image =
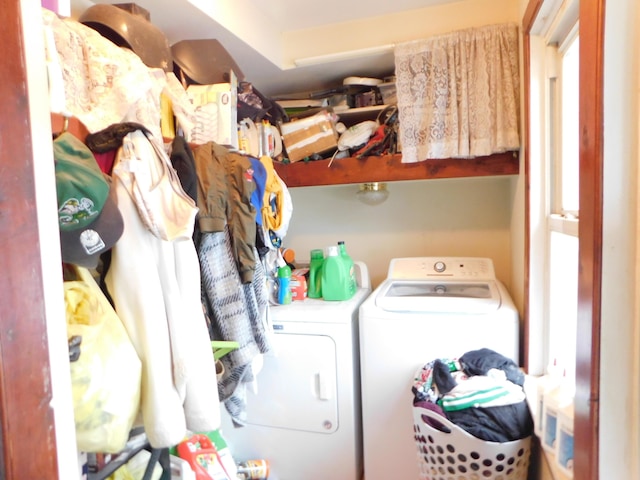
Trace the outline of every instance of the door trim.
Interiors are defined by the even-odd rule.
[[[57,450],[53,410],[51,406],[52,392],[40,242],[38,228],[34,168],[24,34],[22,24],[23,14],[20,1],[4,2],[2,11],[3,25],[0,37],[4,52],[3,61],[3,80],[0,84],[0,95],[4,105],[0,135],[2,154],[0,158],[0,229],[2,241],[0,288],[2,299],[0,303],[0,424],[1,434],[0,477],[7,480],[34,478],[45,480],[58,478]]]

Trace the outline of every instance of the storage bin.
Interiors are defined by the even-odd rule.
[[[483,441],[471,435],[442,416],[425,408],[413,406],[414,436],[416,442],[420,475],[419,480],[526,480],[529,465],[531,437],[504,443]],[[449,430],[449,433],[433,428],[429,423],[437,422]]]

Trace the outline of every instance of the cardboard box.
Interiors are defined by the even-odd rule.
[[[196,108],[196,124],[191,132],[185,132],[185,137],[188,142],[202,144],[211,141],[231,148],[238,149],[237,117],[237,79],[231,71],[231,82],[207,85],[190,85],[186,91],[190,100]]]
[[[327,111],[322,111],[314,115],[305,118],[282,124],[281,128],[283,141],[289,159],[292,163],[303,159],[313,154],[321,154],[331,149],[337,148],[337,136],[330,115]]]
[[[292,300],[303,300],[307,298],[307,281],[305,276],[305,272],[308,272],[308,269],[297,269],[292,272],[290,284],[291,288],[292,296]]]

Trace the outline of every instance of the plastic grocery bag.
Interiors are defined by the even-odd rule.
[[[89,271],[83,267],[73,266],[78,280],[64,281],[64,289],[68,338],[81,335],[80,354],[79,359],[70,363],[77,445],[79,451],[92,452],[117,453],[124,448],[139,408],[141,381],[141,362],[120,319]]]

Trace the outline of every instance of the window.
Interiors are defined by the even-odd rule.
[[[577,1],[546,0],[543,4],[530,32],[530,124],[529,128],[530,174],[530,199],[529,331],[534,332],[529,339],[529,372],[535,374],[543,374],[546,367],[556,363],[570,381],[575,378],[578,296],[579,148],[579,33],[578,22],[579,6]]]
[[[578,112],[579,40],[576,34],[570,34],[560,46],[550,46],[547,53],[556,60],[551,62],[559,67],[549,78],[548,112],[549,116],[548,172],[544,178],[547,193],[546,246],[545,270],[548,276],[544,294],[546,298],[545,320],[546,326],[547,364],[555,363],[566,372],[567,379],[575,379],[577,311],[578,249],[578,216],[579,150]]]
[[[575,386],[577,347],[579,259],[579,188],[580,184],[579,143],[579,43],[577,13],[575,9],[572,23],[567,16],[556,17],[550,12],[542,16],[547,25],[535,25],[529,37],[529,106],[529,215],[530,224],[529,239],[529,352],[535,352],[535,366],[529,365],[529,373],[539,375],[554,367],[556,373],[564,374],[564,387]],[[533,410],[537,431],[545,430],[543,442],[547,446],[546,426],[540,408]],[[554,459],[547,462],[552,472],[556,471]],[[560,14],[565,1],[560,5],[556,2]]]

